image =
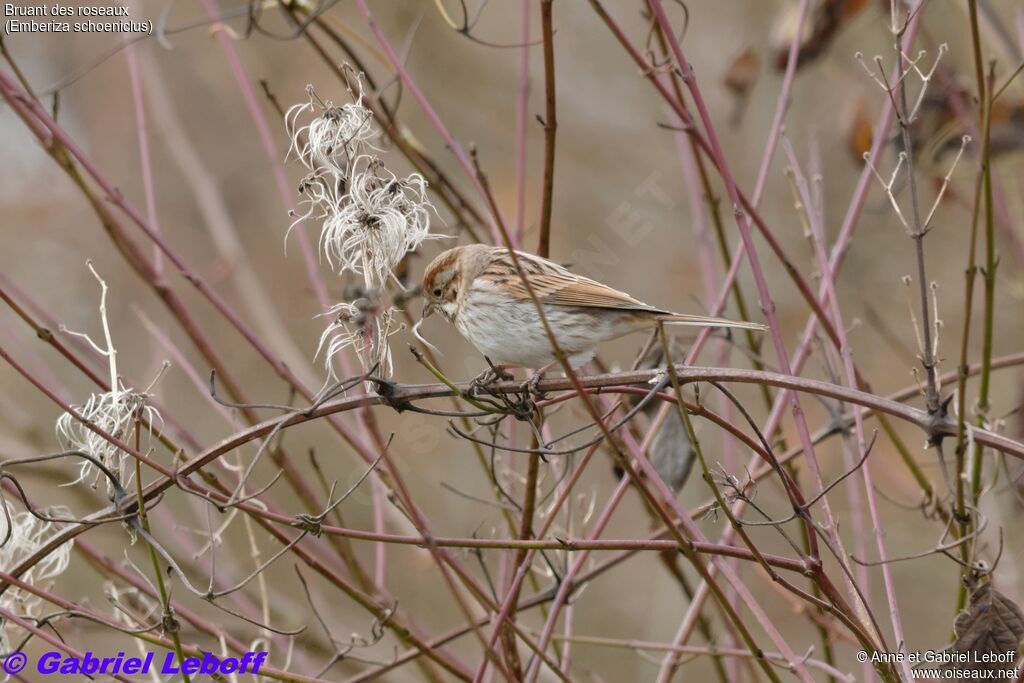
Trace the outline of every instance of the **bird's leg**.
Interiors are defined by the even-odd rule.
[[[545,373],[557,364],[558,360],[552,360],[541,368],[535,371],[527,381],[522,386],[523,391],[527,391],[532,395],[542,399],[544,393],[539,390],[539,383],[544,377]]]
[[[507,371],[513,365],[503,364],[495,365],[488,357],[484,356],[489,366],[489,368],[473,379],[470,383],[470,393],[474,393],[499,380],[510,380],[514,379],[514,375]]]
[[[507,371],[516,366],[512,364],[501,364],[495,365],[488,356],[484,356],[491,370],[497,379],[506,380],[510,380],[514,379],[514,375]]]

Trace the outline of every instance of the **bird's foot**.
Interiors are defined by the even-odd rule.
[[[471,381],[469,387],[469,394],[475,395],[484,391],[492,384],[498,381],[514,379],[514,375],[506,370],[509,366],[500,364],[494,365],[488,361],[490,367]]]
[[[544,379],[546,368],[537,371],[525,382],[521,386],[521,391],[539,400],[544,398],[545,394],[539,388],[540,381]]]

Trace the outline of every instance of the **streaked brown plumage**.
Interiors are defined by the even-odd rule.
[[[483,354],[494,362],[536,368],[548,365],[554,358],[552,347],[534,303],[506,248],[481,245],[466,245],[447,250],[428,265],[423,278],[424,318],[436,310]],[[606,285],[572,273],[558,264],[528,253],[516,252],[531,287],[544,308],[545,315],[559,345],[576,367],[593,357],[599,343],[656,325],[658,321],[691,326],[713,326],[764,329],[763,325],[698,315],[680,314],[650,306]]]

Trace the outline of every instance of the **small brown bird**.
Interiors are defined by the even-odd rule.
[[[423,280],[424,307],[422,317],[426,318],[435,310],[455,325],[463,336],[491,361],[511,366],[547,369],[554,361],[553,349],[535,305],[515,266],[507,248],[475,244],[449,249],[434,259],[426,269]],[[517,251],[518,260],[534,292],[544,309],[545,316],[559,346],[573,366],[579,366],[592,358],[599,343],[655,326],[658,322],[704,327],[711,326],[764,330],[764,325],[699,315],[679,314],[653,307],[596,281],[574,274],[556,263],[534,255]]]

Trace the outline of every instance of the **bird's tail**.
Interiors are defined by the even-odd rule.
[[[657,317],[656,320],[669,324],[703,327],[721,327],[747,329],[761,331],[768,330],[767,326],[763,324],[743,321],[737,321],[721,318],[700,315],[682,314],[665,314]]]

